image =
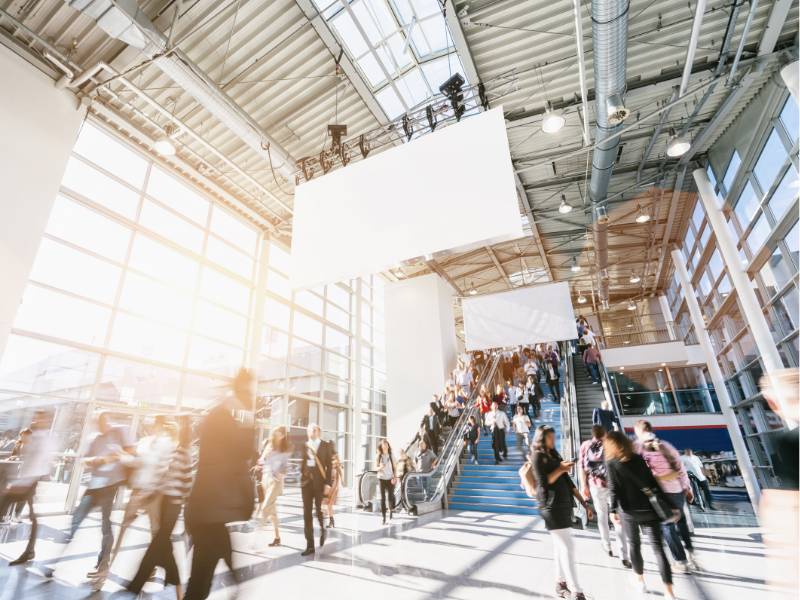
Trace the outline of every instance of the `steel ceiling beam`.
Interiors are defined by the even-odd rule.
[[[497,256],[493,249],[488,245],[484,247],[486,251],[492,260],[497,270],[505,281],[510,289],[514,287],[508,275],[504,269]]]

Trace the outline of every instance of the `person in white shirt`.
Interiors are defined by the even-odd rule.
[[[687,472],[691,474],[696,478],[701,491],[705,499],[707,505],[710,510],[716,510],[712,498],[709,485],[702,462],[698,456],[694,454],[690,448],[686,448],[683,455],[681,456],[681,460]]]
[[[516,408],[516,413],[512,420],[514,430],[516,435],[516,444],[518,449],[523,450],[523,443],[525,448],[527,448],[529,444],[528,436],[531,426],[531,422],[522,405],[518,405]]]
[[[508,452],[506,441],[506,436],[507,432],[510,428],[510,424],[507,416],[505,412],[500,410],[497,402],[492,402],[492,410],[487,416],[487,423],[492,432],[492,445],[495,457],[495,464],[500,464],[502,460],[507,459]]]
[[[17,476],[10,480],[0,496],[0,514],[5,514],[9,507],[13,506],[18,502],[27,504],[31,526],[27,546],[19,557],[9,562],[9,566],[27,563],[35,558],[34,552],[38,526],[37,516],[34,510],[34,500],[39,480],[48,475],[55,452],[55,444],[49,433],[49,429],[52,419],[49,413],[42,410],[37,410],[25,441],[22,447],[20,459],[21,463]]]

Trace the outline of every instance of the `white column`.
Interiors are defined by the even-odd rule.
[[[387,379],[387,392],[389,400],[387,408],[387,432],[393,446],[399,448],[408,444],[416,431],[433,394],[442,392],[447,375],[456,365],[457,351],[453,310],[453,290],[437,275],[433,274],[387,284],[385,300]]]
[[[753,506],[757,506],[760,498],[760,489],[747,447],[741,433],[738,422],[732,408],[729,394],[725,385],[724,378],[715,354],[697,299],[684,263],[684,258],[680,250],[672,250],[672,259],[685,297],[696,336],[703,351],[711,379],[716,391],[719,402],[737,459],[738,465]]]
[[[362,280],[358,278],[353,292],[355,296],[354,300],[355,310],[353,316],[355,320],[355,327],[353,327],[355,342],[351,364],[352,381],[353,389],[351,395],[353,399],[353,407],[351,411],[351,443],[352,487],[353,491],[352,498],[352,504],[354,508],[358,502],[358,477],[365,469],[365,462],[361,449],[362,433],[361,422],[363,399],[363,385],[361,369],[363,348],[362,335],[362,322],[363,300],[361,292]]]
[[[658,297],[659,303],[669,336],[671,340],[677,340],[674,324],[674,319],[670,309],[668,298],[664,295],[659,295]]]
[[[0,279],[2,286],[0,297],[0,357],[3,352],[15,316],[72,148],[85,112],[83,108],[79,110],[74,94],[54,88],[52,80],[0,44],[0,80],[7,82],[0,96],[0,130],[3,142],[0,146],[0,180],[4,189],[0,201]]]
[[[765,372],[774,372],[784,368],[783,364],[758,301],[753,285],[743,267],[735,243],[725,222],[724,215],[718,206],[715,191],[704,169],[696,169],[693,174],[709,222],[715,235],[716,241],[731,280],[736,291],[743,315],[764,364]]]

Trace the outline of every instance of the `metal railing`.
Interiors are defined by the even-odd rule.
[[[562,436],[561,455],[566,460],[572,461],[577,460],[580,443],[580,427],[577,409],[577,400],[574,371],[572,361],[567,359],[572,353],[571,344],[561,343],[560,350],[563,360],[564,378],[566,382],[561,400],[561,426]],[[576,476],[578,468],[574,466],[572,475]]]
[[[357,489],[357,506],[365,507],[379,496],[377,471],[373,469],[367,469],[359,475]],[[496,371],[499,354],[492,362],[486,365],[470,389],[470,394],[465,409],[462,413],[462,418],[467,411],[469,407],[475,404],[475,399],[480,389],[488,380],[487,375],[493,367]],[[394,486],[394,506],[409,509],[414,505],[409,504],[403,490],[404,483],[408,474]],[[404,448],[407,456],[412,457],[416,455],[418,448],[418,442],[416,437]],[[452,437],[453,433],[458,427],[460,420],[452,429],[448,440]],[[441,463],[444,452],[445,444],[439,459]]]
[[[676,322],[668,322],[661,325],[649,328],[633,327],[617,330],[612,333],[608,333],[604,334],[602,340],[605,348],[616,348],[620,347],[670,342],[683,340],[685,335],[680,324]]]
[[[500,360],[500,353],[497,353],[485,369],[479,382],[471,392],[467,405],[453,427],[441,450],[437,466],[431,471],[426,473],[412,472],[405,476],[402,483],[402,496],[404,505],[414,514],[423,514],[446,506],[447,498],[447,491],[460,463],[460,457],[463,450],[463,436],[469,417],[477,414],[478,410],[476,399],[481,384],[485,384],[495,378]]]

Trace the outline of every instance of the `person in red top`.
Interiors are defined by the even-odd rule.
[[[599,351],[594,344],[589,344],[589,345],[583,354],[583,361],[588,371],[593,383],[596,384],[600,381],[599,367],[600,355]]]
[[[488,435],[488,429],[486,423],[486,416],[491,410],[492,399],[485,386],[481,386],[477,402],[481,420],[481,424],[484,434]]]
[[[497,402],[498,406],[501,410],[505,411],[506,406],[507,402],[507,397],[504,388],[502,384],[498,384],[494,395],[492,399],[495,402]]]

